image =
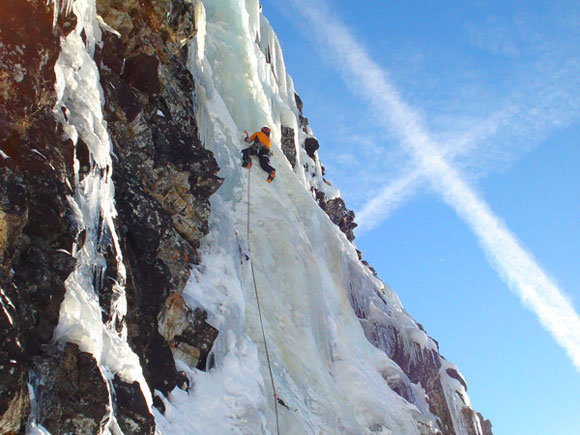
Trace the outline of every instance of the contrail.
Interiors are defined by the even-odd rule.
[[[441,147],[432,139],[416,112],[404,102],[390,81],[387,73],[378,66],[351,34],[344,23],[340,22],[323,3],[301,0],[291,0],[295,7],[310,23],[310,30],[322,45],[330,49],[335,63],[347,84],[373,107],[378,120],[398,139],[409,152],[416,165],[429,180],[432,186],[468,225],[475,234],[488,260],[506,284],[521,298],[522,302],[536,313],[542,324],[566,350],[575,367],[580,371],[580,320],[572,305],[536,262],[531,253],[526,252],[506,226],[492,211],[488,204],[472,188],[449,162],[441,151]],[[414,184],[412,179],[402,181],[403,185]]]
[[[355,211],[358,225],[357,234],[362,234],[372,230],[377,227],[400,207],[405,201],[414,196],[425,183],[427,175],[423,169],[411,165],[398,178],[394,178],[390,183],[383,187],[375,197],[366,202],[361,210]],[[451,144],[444,152],[441,151],[442,147],[438,148],[447,161],[451,161],[474,150],[479,142],[487,140],[498,132],[502,123],[509,117],[509,110],[504,110],[494,113],[486,119],[481,121],[478,125],[447,141]]]
[[[424,174],[418,170],[414,170],[394,180],[381,190],[379,194],[365,204],[364,208],[356,213],[357,222],[361,228],[357,233],[367,232],[377,227],[405,201],[416,193],[418,188],[425,179]]]

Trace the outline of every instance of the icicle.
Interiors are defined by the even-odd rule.
[[[76,189],[69,201],[78,225],[86,234],[83,245],[73,245],[72,254],[77,260],[75,269],[67,279],[65,298],[61,306],[59,323],[55,331],[55,339],[77,343],[83,351],[91,353],[97,361],[100,370],[114,373],[131,382],[137,380],[150,407],[153,400],[143,376],[139,360],[126,341],[126,331],[124,325],[118,333],[116,327],[122,324],[126,311],[125,283],[126,275],[118,237],[114,224],[116,213],[114,202],[114,188],[112,180],[111,140],[108,134],[102,108],[104,104],[98,69],[92,57],[95,45],[100,41],[101,33],[97,19],[95,2],[90,0],[75,0],[59,6],[73,11],[77,17],[77,28],[61,41],[61,52],[55,65],[57,103],[53,111],[56,118],[62,125],[65,133],[76,146],[79,138],[88,146],[90,153],[90,170],[81,181],[79,174],[80,166],[75,153],[74,172]],[[111,320],[106,326],[102,322],[98,294],[103,288],[107,265],[104,254],[108,248],[113,250],[117,269],[111,304]]]
[[[29,394],[30,406],[30,413],[28,418],[27,427],[26,433],[30,435],[51,435],[43,426],[38,423],[40,417],[40,413],[39,404],[36,396],[36,392],[39,385],[39,380],[34,371],[30,370],[29,373],[29,381],[27,385]]]
[[[53,28],[55,27],[57,22],[60,15],[64,13],[65,16],[70,14],[73,4],[75,0],[60,0],[47,0],[46,3],[47,5],[52,3],[53,7]]]
[[[0,288],[0,302],[3,311],[10,324],[12,325],[14,324],[12,316],[9,312],[11,308],[15,312],[15,308],[11,301],[5,294],[2,288]]]
[[[301,124],[292,81],[287,74],[277,39],[267,20],[261,17],[258,38],[253,20],[256,0],[233,1],[207,0],[196,3],[196,36],[190,44],[188,66],[196,81],[196,117],[203,144],[214,153],[226,182],[211,199],[210,233],[201,241],[201,264],[194,267],[183,295],[189,306],[203,307],[208,313],[208,321],[221,331],[212,350],[212,367],[205,373],[177,363],[192,381],[190,393],[173,392],[164,417],[155,415],[162,433],[177,433],[193,419],[199,432],[271,432],[274,426],[264,380],[268,376],[255,303],[251,296],[250,264],[232,253],[246,252],[244,237],[248,202],[245,197],[248,171],[240,168],[241,132],[269,125],[273,132],[273,163],[278,175],[271,185],[252,175],[251,203],[261,205],[253,211],[259,224],[252,232],[252,261],[264,296],[264,323],[271,354],[273,375],[283,398],[296,411],[282,419],[288,433],[367,433],[371,428],[396,433],[419,433],[418,423],[435,431],[437,425],[420,387],[411,383],[398,366],[386,357],[400,347],[414,363],[436,348],[402,307],[396,295],[359,262],[355,248],[319,208],[311,194],[311,188],[326,189],[319,159],[311,159],[301,145],[313,132]],[[300,164],[294,172],[279,147],[282,124],[296,129]],[[385,378],[391,377],[405,381],[403,388],[413,405],[390,389]],[[331,198],[340,193],[329,186],[325,192]],[[356,308],[361,320],[353,312],[350,301]],[[365,332],[375,347],[365,340]],[[255,165],[250,171],[262,172]]]

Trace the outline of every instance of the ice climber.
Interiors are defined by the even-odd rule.
[[[248,168],[252,166],[251,156],[256,155],[259,159],[260,165],[263,170],[269,174],[267,181],[269,183],[274,179],[276,172],[274,168],[269,163],[270,150],[271,144],[270,135],[271,129],[265,126],[260,131],[253,133],[250,137],[247,131],[243,131],[246,135],[245,142],[252,143],[252,146],[242,150],[243,158],[242,166]]]

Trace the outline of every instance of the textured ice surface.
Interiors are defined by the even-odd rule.
[[[300,129],[292,79],[287,75],[279,42],[267,20],[262,16],[258,0],[194,0],[197,33],[190,43],[189,67],[196,80],[197,118],[202,141],[216,156],[225,182],[211,200],[210,232],[201,245],[202,263],[194,268],[184,294],[189,306],[201,306],[209,313],[209,322],[221,331],[210,356],[211,366],[207,373],[178,364],[191,380],[189,393],[175,389],[165,401],[165,416],[154,410],[159,432],[167,434],[275,433],[274,398],[265,357],[250,266],[253,261],[277,392],[291,410],[279,406],[282,433],[362,433],[417,434],[435,426],[420,386],[410,384],[401,369],[386,356],[387,338],[381,351],[368,342],[355,311],[363,310],[367,321],[396,326],[412,358],[418,344],[425,349],[437,348],[404,311],[396,295],[359,262],[354,246],[317,205],[311,189],[323,191],[328,199],[339,197],[339,191],[323,181],[320,161],[307,155],[300,145],[313,131]],[[71,8],[78,18],[77,29],[61,42],[62,52],[55,67],[58,102],[54,111],[74,143],[81,137],[91,151],[92,169],[83,181],[78,180],[70,203],[80,227],[87,231],[86,244],[73,250],[78,266],[69,279],[55,338],[78,343],[82,350],[94,355],[105,377],[117,373],[128,382],[139,381],[149,404],[152,400],[136,356],[128,346],[125,331],[117,333],[113,325],[103,324],[95,288],[106,266],[100,247],[111,243],[116,249],[119,266],[114,312],[120,320],[126,311],[122,257],[113,223],[116,214],[111,173],[111,144],[102,113],[103,98],[92,50],[101,37],[93,0],[62,1],[54,0],[57,10]],[[270,185],[258,164],[250,170],[240,168],[243,130],[255,131],[266,125],[272,129],[273,149],[272,165],[277,169],[276,179]],[[294,128],[298,159],[293,170],[280,148],[280,126]],[[457,432],[464,430],[456,418],[461,406],[457,392],[465,392],[459,382],[447,376],[446,388]],[[388,380],[406,379],[413,404],[389,389]],[[119,432],[111,414],[107,432]],[[248,189],[251,189],[250,232],[248,228]],[[31,419],[30,433],[44,433]]]
[[[57,104],[54,109],[55,117],[62,123],[65,134],[76,144],[80,137],[90,149],[91,170],[83,179],[79,179],[79,163],[75,156],[75,192],[69,199],[69,205],[79,228],[87,232],[83,246],[74,245],[72,255],[78,260],[75,269],[65,282],[66,292],[60,311],[59,323],[55,331],[55,341],[77,343],[82,351],[90,353],[94,356],[103,375],[110,380],[116,373],[127,383],[139,382],[149,406],[152,402],[152,396],[144,379],[139,360],[127,342],[125,328],[118,332],[114,324],[122,319],[126,313],[126,300],[124,290],[125,274],[120,247],[114,225],[116,215],[111,158],[112,146],[103,116],[103,99],[98,70],[93,58],[95,44],[100,41],[101,33],[97,19],[95,2],[90,0],[60,1],[55,0],[55,14],[71,12],[77,16],[77,28],[61,41],[61,51],[55,66]],[[96,291],[102,284],[106,266],[104,251],[109,244],[114,247],[117,258],[117,273],[111,310],[113,318],[110,324],[103,324],[101,309]],[[112,411],[112,398],[109,403],[111,412],[104,430],[116,433],[120,432]],[[29,431],[44,430],[31,419]]]
[[[419,390],[421,410],[392,391],[386,381],[391,376],[405,377],[398,366],[368,342],[350,301],[355,286],[357,295],[381,293],[384,301],[389,298],[391,313],[382,312],[386,303],[378,307],[376,316],[384,315],[392,321],[405,322],[421,335],[419,339],[428,349],[435,346],[404,312],[397,298],[359,262],[355,249],[315,202],[310,188],[326,189],[329,199],[338,196],[339,192],[322,181],[320,162],[300,152],[294,171],[280,149],[280,126],[289,126],[296,132],[295,142],[299,144],[312,132],[300,132],[292,80],[286,72],[279,43],[267,20],[259,12],[257,1],[235,2],[205,1],[197,3],[199,32],[190,49],[190,67],[197,81],[198,120],[203,142],[216,155],[225,183],[213,197],[210,231],[203,244],[203,263],[193,271],[185,296],[190,304],[204,307],[209,313],[209,321],[221,331],[212,352],[215,364],[208,372],[188,371],[193,387],[189,394],[179,391],[172,393],[166,416],[157,415],[159,427],[164,433],[275,433],[273,392],[266,362],[249,262],[253,261],[277,393],[292,410],[279,407],[280,423],[284,433],[419,433],[417,420],[429,427],[434,424]],[[277,170],[277,177],[271,185],[265,182],[266,175],[257,164],[250,170],[240,168],[243,130],[255,131],[264,125],[271,126],[274,152],[271,162]],[[251,191],[250,230],[248,239],[248,187]]]

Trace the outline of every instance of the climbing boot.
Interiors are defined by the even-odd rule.
[[[242,167],[250,169],[252,165],[252,161],[250,159],[249,161],[245,161],[242,163]]]
[[[274,169],[269,175],[266,182],[271,183],[274,178],[275,178],[276,172]]]

